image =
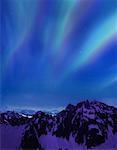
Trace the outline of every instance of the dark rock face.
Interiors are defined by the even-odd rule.
[[[33,117],[29,119],[24,133],[22,137],[21,144],[22,149],[39,149],[41,150],[42,148],[41,144],[39,143],[39,139],[41,135],[46,135],[51,132],[52,136],[54,136],[66,139],[69,141],[71,135],[73,137],[75,142],[79,144],[85,144],[87,148],[91,148],[101,144],[105,142],[108,138],[108,134],[110,129],[111,129],[113,134],[117,134],[117,108],[112,107],[100,102],[95,101],[89,102],[88,100],[79,103],[75,106],[70,104],[66,107],[66,109],[60,112],[54,116],[51,115],[40,111],[33,115]],[[19,121],[21,125],[23,120],[19,117],[17,117],[21,119],[16,120],[17,119],[12,119],[16,121],[14,122],[9,120],[9,121],[12,125],[16,124],[14,125],[20,124],[16,122]],[[3,123],[3,116],[5,115],[1,115],[0,117]]]
[[[32,149],[36,150],[37,149],[41,150],[42,149],[41,145],[38,141],[38,135],[36,135],[35,130],[35,125],[31,124],[27,127],[29,127],[28,131],[26,128],[23,138],[22,136],[21,147],[21,148],[25,150],[28,149],[28,150],[31,149],[32,150]]]
[[[39,140],[38,140],[41,135],[46,135],[47,133],[46,128],[48,125],[48,129],[49,128],[47,120],[49,117],[49,115],[47,115],[43,112],[39,111],[41,112],[37,112],[30,121],[28,125],[27,124],[25,132],[22,138],[21,144],[21,148],[24,149],[32,149],[36,150],[37,149],[42,150],[41,144],[39,142]]]

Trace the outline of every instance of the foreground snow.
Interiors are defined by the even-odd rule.
[[[43,149],[48,150],[55,150],[62,149],[77,150],[86,150],[86,147],[83,145],[79,145],[74,141],[73,137],[70,137],[69,141],[65,139],[56,137],[57,136],[52,136],[51,133],[49,134],[44,136],[43,134],[39,139],[40,144],[41,144]]]
[[[26,125],[18,126],[4,125],[0,125],[0,135],[1,133],[0,138],[1,136],[0,143],[0,149],[3,150],[16,150],[20,148],[21,141],[23,132],[24,132],[25,126]]]
[[[73,137],[70,137],[70,139],[68,142],[66,139],[55,137],[57,136],[51,136],[53,135],[49,134],[45,136],[41,136],[39,139],[40,144],[41,144],[43,149],[46,150],[56,150],[61,149],[66,150],[64,149],[73,150],[87,150],[86,146],[84,145],[80,145],[82,144],[78,145],[74,140]],[[117,150],[117,135],[110,135],[109,139],[103,144],[102,143],[99,147],[98,145],[96,148],[89,149],[92,150]]]

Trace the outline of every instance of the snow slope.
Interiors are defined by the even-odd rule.
[[[16,126],[6,125],[2,124],[1,126],[0,124],[0,134],[1,138],[0,141],[1,139],[0,144],[0,149],[3,150],[14,150],[19,149],[21,142],[21,138],[22,140],[23,133],[25,129],[25,125],[20,126]]]

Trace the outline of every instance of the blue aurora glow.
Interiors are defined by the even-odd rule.
[[[82,99],[86,98],[95,99],[106,101],[114,105],[117,105],[117,0],[1,0],[2,8],[1,15],[2,13],[2,31],[1,29],[2,37],[2,47],[1,51],[2,61],[1,73],[2,79],[1,93],[2,97],[2,105],[5,106],[9,105],[20,106],[59,106],[64,105],[70,102],[73,103],[78,102],[78,99]]]

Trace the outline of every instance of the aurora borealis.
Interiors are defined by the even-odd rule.
[[[2,7],[1,12],[1,31],[2,35],[1,58],[1,76],[2,80],[1,93],[1,101],[3,106],[11,105],[18,106],[26,106],[39,107],[37,106],[47,107],[62,106],[70,102],[75,103],[82,99],[100,99],[113,105],[117,105],[117,0],[1,0]]]

